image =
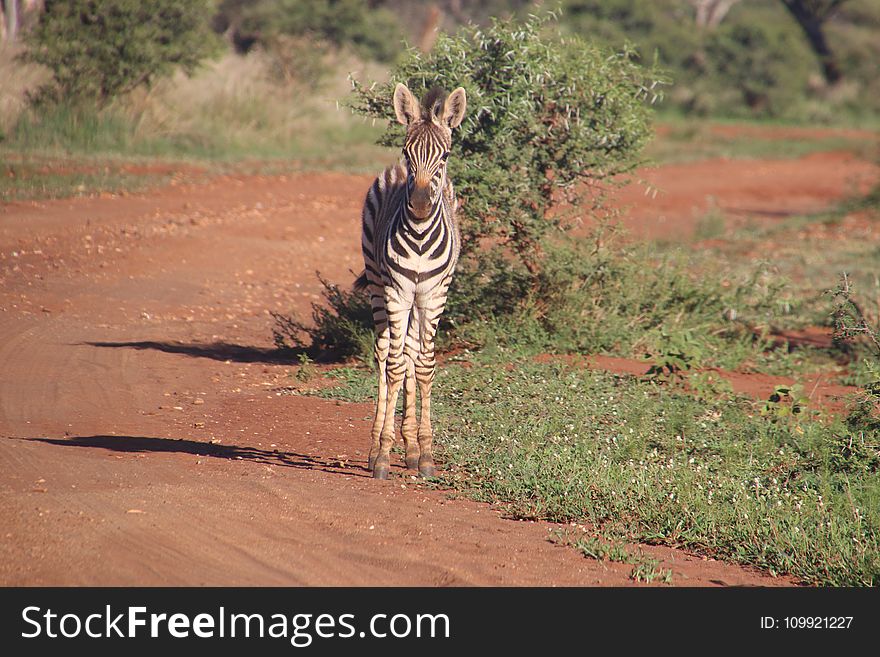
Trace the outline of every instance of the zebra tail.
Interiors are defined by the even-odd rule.
[[[353,289],[358,292],[362,292],[368,289],[369,282],[366,273],[365,269],[357,278],[354,282]]]

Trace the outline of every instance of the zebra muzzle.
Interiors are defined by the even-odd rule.
[[[431,213],[432,207],[432,203],[430,186],[426,186],[425,188],[415,187],[410,196],[409,201],[409,211],[414,218],[421,219],[427,218]]]

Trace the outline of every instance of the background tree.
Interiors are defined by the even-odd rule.
[[[751,0],[744,2],[705,0],[655,0],[649,3],[636,0],[565,0],[562,26],[573,32],[617,48],[631,41],[635,53],[646,63],[656,59],[670,74],[674,83],[669,93],[670,103],[689,114],[740,116],[783,116],[800,119],[808,94],[810,74],[817,64],[799,28],[778,0]]]
[[[695,8],[695,20],[698,26],[702,29],[714,29],[719,25],[730,10],[739,0],[689,0],[691,5]]]
[[[360,0],[221,0],[214,18],[215,30],[227,32],[239,50],[245,51],[257,44],[271,48],[281,35],[307,38],[314,43],[349,48],[361,56],[389,63],[402,49],[403,31],[394,13],[383,7],[381,2],[364,2]]]
[[[179,67],[190,74],[203,59],[215,52],[216,40],[210,30],[211,4],[206,1],[150,0],[46,0],[44,12],[35,28],[27,34],[24,60],[46,66],[52,71],[52,80],[33,96],[35,103],[62,100],[66,102],[94,101],[100,105],[141,85],[148,85],[156,78],[169,74]]]
[[[34,22],[42,8],[43,0],[1,0],[0,5],[0,43],[14,43],[17,39],[20,32]]]
[[[810,46],[819,59],[824,77],[829,85],[835,85],[842,79],[843,75],[838,62],[828,42],[825,32],[825,24],[834,16],[837,11],[847,0],[782,0],[784,5],[799,24]]]
[[[735,104],[745,104],[754,115],[784,116],[793,105],[802,99],[811,68],[807,62],[811,59],[809,49],[805,47],[794,28],[784,24],[764,23],[756,21],[748,23],[732,22],[719,27],[706,42],[705,49],[707,64],[717,85],[711,92],[717,102],[724,102],[733,91],[739,97],[734,99]]]

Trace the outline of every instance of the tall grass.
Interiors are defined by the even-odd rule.
[[[111,103],[106,109],[99,111],[87,106],[62,106],[26,109],[26,92],[35,88],[45,73],[13,62],[10,53],[3,53],[0,71],[16,71],[16,83],[0,91],[0,123],[6,136],[1,148],[7,152],[90,157],[107,156],[208,160],[226,162],[250,160],[290,160],[305,168],[373,169],[383,151],[374,144],[379,131],[335,103],[348,92],[348,72],[367,66],[349,57],[334,54],[327,64],[328,73],[316,88],[310,82],[281,78],[272,56],[257,50],[247,55],[227,54],[217,61],[206,64],[192,78],[180,73]],[[381,71],[370,71],[370,75],[379,76]]]
[[[8,45],[0,45],[0,104],[0,145],[14,127],[18,119],[27,107],[27,92],[36,90],[48,77],[48,72],[39,66],[31,64],[24,64],[16,59],[21,50]]]

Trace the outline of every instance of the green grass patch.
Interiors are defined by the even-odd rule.
[[[101,193],[135,192],[166,184],[173,178],[180,182],[191,182],[222,174],[268,175],[312,170],[371,171],[380,167],[376,163],[391,160],[384,149],[374,145],[375,131],[358,120],[344,121],[339,127],[317,118],[310,127],[303,117],[301,130],[282,138],[267,129],[257,136],[250,130],[240,131],[214,123],[167,134],[139,129],[136,119],[117,108],[102,110],[56,107],[37,114],[24,114],[5,140],[0,140],[0,202],[85,196]]]
[[[880,257],[880,246],[875,239],[880,220],[880,185],[865,195],[846,199],[825,211],[812,214],[795,216],[764,226],[745,226],[726,233],[685,256],[690,270],[702,272],[708,278],[742,278],[754,271],[755,263],[764,263],[768,274],[781,284],[775,298],[782,308],[771,323],[775,329],[796,329],[811,326],[832,327],[833,290],[842,272],[846,273],[867,313],[875,317],[880,311],[880,276],[876,267]],[[845,383],[857,382],[860,362],[866,355],[863,345],[835,343],[828,348],[800,345],[796,350],[778,349],[764,353],[752,363],[761,371],[781,373],[791,366],[793,372],[811,368],[815,371],[835,371],[846,365],[853,376],[846,375]],[[682,253],[676,245],[659,245],[658,249]]]
[[[771,326],[785,323],[796,306],[785,301],[784,281],[760,265],[734,276],[710,275],[693,267],[690,254],[680,249],[668,249],[661,253],[652,245],[615,245],[595,250],[589,239],[548,250],[539,286],[534,290],[523,289],[514,279],[508,288],[499,284],[488,298],[468,296],[468,271],[453,284],[463,292],[451,298],[447,312],[450,338],[479,349],[505,348],[514,355],[533,355],[539,353],[602,353],[619,356],[661,359],[676,356],[686,370],[708,365],[731,369],[758,361],[770,345],[765,335]]]
[[[726,228],[726,220],[723,212],[718,207],[711,207],[707,212],[698,219],[694,232],[694,239],[699,241],[720,238],[725,234]]]
[[[91,195],[104,192],[111,193],[137,192],[169,183],[173,178],[179,182],[195,180],[201,177],[192,167],[183,168],[146,161],[93,158],[62,158],[33,155],[7,155],[0,169],[0,202],[66,198]]]
[[[366,402],[375,400],[377,386],[376,375],[359,368],[349,367],[342,367],[331,370],[327,376],[337,382],[335,386],[321,389],[316,392],[317,396],[327,399],[339,399],[351,402]]]
[[[653,161],[661,164],[684,163],[716,158],[735,159],[793,159],[824,152],[847,152],[866,160],[876,159],[880,150],[877,139],[868,139],[842,129],[838,131],[828,128],[819,128],[826,131],[819,136],[797,133],[798,128],[809,132],[809,127],[802,124],[781,124],[770,122],[728,122],[693,118],[681,119],[664,116],[660,136],[647,147],[645,153]],[[785,134],[786,129],[791,129],[790,135]]]
[[[876,586],[880,571],[880,434],[851,427],[807,408],[795,413],[729,395],[698,398],[677,388],[589,370],[519,361],[512,368],[480,355],[470,367],[449,364],[439,369],[433,404],[438,448],[444,463],[441,482],[480,500],[502,505],[512,517],[560,522],[586,522],[605,534],[635,542],[678,546],[789,575],[813,584]],[[371,372],[360,371],[361,382],[329,392],[347,398],[370,399]],[[781,394],[776,407],[797,404]]]
[[[586,557],[601,562],[614,562],[634,565],[629,577],[635,581],[650,583],[653,582],[672,583],[672,570],[661,568],[658,561],[646,556],[640,549],[633,550],[627,547],[623,541],[613,539],[605,540],[594,536],[580,535],[570,531],[557,531],[551,537],[552,542],[574,548]]]
[[[7,153],[89,157],[104,156],[214,162],[273,161],[286,162],[288,169],[371,171],[387,158],[387,151],[373,144],[378,132],[368,124],[343,114],[344,110],[339,110],[339,116],[328,118],[311,109],[298,116],[294,126],[274,127],[270,116],[259,116],[258,99],[239,99],[231,104],[254,103],[255,108],[227,108],[229,121],[216,116],[203,122],[174,126],[153,126],[146,129],[131,111],[116,107],[100,110],[62,106],[24,113],[3,141],[2,150]]]

